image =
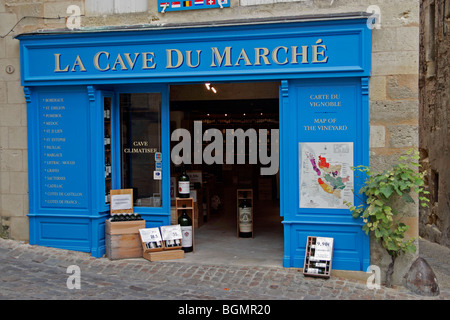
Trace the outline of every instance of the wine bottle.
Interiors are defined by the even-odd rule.
[[[310,267],[315,268],[326,268],[327,264],[325,262],[319,261],[321,262],[317,261],[311,261],[309,265]]]
[[[189,198],[190,196],[190,182],[189,177],[186,173],[186,171],[184,167],[181,175],[179,176],[178,181],[178,193],[180,198]]]
[[[309,268],[305,269],[306,274],[307,273],[314,274],[325,274],[325,270],[316,268]]]
[[[182,250],[185,252],[191,252],[193,251],[192,230],[192,222],[191,218],[187,215],[186,209],[186,205],[183,205],[183,208],[182,213],[178,220],[179,225],[180,224],[182,235]]]
[[[105,178],[110,178],[111,176],[112,170],[111,163],[110,163],[108,158],[106,158],[105,165]]]
[[[109,108],[105,106],[104,111],[104,118],[105,120],[109,120],[110,118],[110,110]]]
[[[173,240],[166,240],[166,247],[173,247]]]
[[[240,202],[239,207],[239,237],[248,238],[252,237],[252,214],[251,209],[252,211],[251,205],[247,198],[247,193],[243,194],[244,199]]]
[[[109,133],[106,130],[105,135],[104,141],[105,149],[109,149],[110,148],[111,140]]]

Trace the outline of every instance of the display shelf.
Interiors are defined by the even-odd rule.
[[[254,222],[253,201],[253,189],[237,189],[237,236],[239,239],[240,235],[240,212],[239,207],[242,202],[244,199],[248,201],[250,205],[250,216],[251,228],[250,226],[251,232],[251,237],[254,238],[254,227],[253,229]],[[246,219],[248,219],[247,216]]]

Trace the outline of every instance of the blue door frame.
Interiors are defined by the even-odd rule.
[[[313,21],[294,20],[289,22],[247,23],[205,27],[172,27],[125,31],[25,34],[17,37],[21,43],[21,78],[28,107],[29,199],[30,243],[88,252],[97,258],[105,253],[104,224],[110,208],[104,204],[103,127],[102,96],[112,94],[116,101],[112,116],[118,120],[117,100],[119,92],[162,92],[163,204],[161,208],[134,208],[146,218],[147,227],[170,224],[170,177],[169,84],[201,83],[206,82],[280,81],[280,202],[283,219],[285,245],[283,263],[284,267],[303,267],[306,236],[321,235],[335,238],[333,269],[364,270],[369,264],[369,239],[361,230],[360,224],[352,218],[349,211],[341,208],[308,209],[299,206],[299,160],[299,143],[352,143],[354,152],[353,165],[369,164],[368,85],[371,67],[371,30],[367,28],[366,18],[353,16],[344,19]],[[317,114],[308,107],[308,95],[330,92],[331,88],[343,92],[342,109],[336,110],[334,118],[327,114],[325,119],[334,119],[347,129],[326,134],[304,129],[317,119]],[[46,160],[61,155],[61,161],[70,161],[58,173],[49,174]],[[46,108],[65,106],[64,116],[54,129],[45,117],[57,117],[58,113],[46,112]],[[113,151],[114,187],[120,187],[119,149],[116,144]],[[52,129],[64,131],[65,143],[50,143],[53,136],[45,135]],[[59,191],[53,191],[47,179],[66,179]],[[120,142],[118,122],[113,120],[113,139]],[[355,190],[361,181],[355,178]]]

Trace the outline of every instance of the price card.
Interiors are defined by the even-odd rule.
[[[331,238],[317,237],[316,240],[314,258],[327,261],[331,261],[332,257],[333,243],[333,238]]]
[[[161,235],[161,234],[158,228],[147,228],[145,229],[139,229],[140,234],[142,242],[146,243],[151,242],[158,242],[162,240]]]
[[[161,232],[162,238],[164,241],[167,240],[175,240],[180,239],[182,238],[181,227],[179,224],[177,225],[163,226],[159,227],[161,228]]]

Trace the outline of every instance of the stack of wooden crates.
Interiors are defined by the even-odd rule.
[[[139,229],[145,228],[145,220],[127,221],[113,222],[109,220],[106,220],[105,227],[105,236],[106,256],[112,260],[132,258],[139,258],[143,256],[143,252],[139,233]],[[133,189],[124,189],[120,190],[111,190],[111,201],[115,195],[131,195],[131,208],[116,210],[111,208],[111,216],[120,213],[133,213],[133,204],[132,195]]]

